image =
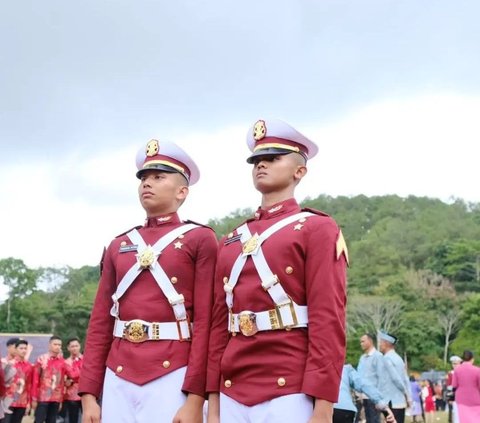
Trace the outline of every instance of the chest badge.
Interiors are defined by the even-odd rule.
[[[245,256],[256,253],[259,247],[259,245],[258,234],[256,233],[249,239],[243,244],[242,249],[243,256]]]
[[[148,245],[145,249],[136,255],[138,264],[140,269],[147,269],[151,267],[154,263],[158,257],[159,254],[155,252],[152,246]]]

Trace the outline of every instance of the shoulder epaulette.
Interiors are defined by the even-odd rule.
[[[124,235],[125,235],[134,229],[138,229],[142,228],[142,225],[137,226],[133,227],[122,233],[114,237],[117,238],[118,238]]]
[[[205,224],[203,224],[190,220],[186,220],[184,221],[183,222],[183,223],[188,224],[193,224],[203,227],[213,230],[213,228]]]
[[[255,221],[255,217],[253,216],[245,220],[239,224],[233,229],[232,228],[232,232],[234,232],[241,226],[248,223]]]
[[[310,212],[317,215],[328,217],[330,217],[330,215],[322,211],[310,208],[302,208],[302,211],[305,211]]]

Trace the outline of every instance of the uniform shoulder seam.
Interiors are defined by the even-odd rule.
[[[124,235],[125,235],[131,231],[135,229],[139,229],[143,226],[142,225],[138,225],[138,226],[133,227],[114,237],[117,238],[118,238]]]
[[[211,230],[214,231],[214,229],[208,225],[204,224],[191,220],[186,220],[182,222],[185,224],[194,224]]]

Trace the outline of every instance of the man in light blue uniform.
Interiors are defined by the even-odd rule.
[[[394,422],[394,417],[392,411],[388,408],[387,401],[376,388],[364,379],[362,379],[357,371],[349,364],[345,364],[343,368],[338,402],[334,404],[334,410],[333,423],[353,423],[357,410],[353,402],[351,392],[352,389],[358,392],[368,395],[369,399],[374,405],[378,409],[386,412],[387,423]]]
[[[359,363],[357,368],[360,378],[373,387],[382,393],[382,380],[384,372],[383,357],[381,353],[375,349],[373,335],[369,334],[364,334],[360,339],[360,345],[363,351],[364,352],[360,358]],[[367,392],[362,395],[362,403],[365,413],[366,423],[380,423],[380,416],[378,411],[375,406],[374,402],[369,397]]]
[[[397,342],[397,338],[390,334],[383,332],[379,332],[380,350],[384,355],[385,383],[382,388],[382,396],[390,401],[392,410],[397,423],[404,423],[405,417],[405,409],[412,403],[410,385],[404,361],[395,351],[395,345]]]

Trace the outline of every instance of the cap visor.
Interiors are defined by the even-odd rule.
[[[254,162],[254,158],[259,156],[278,155],[283,155],[291,153],[295,152],[294,151],[277,148],[267,148],[265,149],[261,149],[256,151],[252,153],[250,157],[247,158],[247,163],[251,164]]]
[[[147,171],[154,170],[162,172],[173,173],[180,173],[183,177],[184,175],[183,174],[179,172],[175,169],[166,165],[160,164],[153,164],[155,165],[148,166],[141,169],[137,171],[136,176],[136,177],[140,179],[143,173]]]

